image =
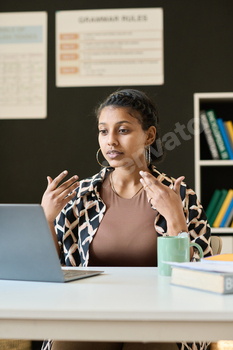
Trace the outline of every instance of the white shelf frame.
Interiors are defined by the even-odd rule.
[[[194,151],[195,173],[195,191],[200,201],[201,201],[201,168],[205,166],[233,166],[233,160],[200,160],[200,120],[199,116],[200,110],[200,103],[207,103],[212,101],[215,102],[219,100],[222,102],[227,101],[225,102],[232,101],[233,103],[233,92],[228,92],[224,93],[194,93],[194,132],[195,130],[194,137]],[[233,235],[233,228],[211,228],[211,232],[214,234],[226,234]]]

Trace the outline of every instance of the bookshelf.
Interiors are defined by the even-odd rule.
[[[194,150],[195,154],[194,158],[195,162],[195,191],[205,210],[207,207],[213,193],[216,188],[224,188],[228,189],[233,188],[233,160],[213,160],[203,131],[201,133],[200,117],[199,119],[200,110],[206,110],[213,109],[218,117],[224,120],[233,120],[233,93],[226,92],[228,93],[195,93],[194,96]],[[222,237],[224,250],[231,253],[233,252],[233,228],[228,227],[224,228],[211,228],[212,235],[216,234]]]

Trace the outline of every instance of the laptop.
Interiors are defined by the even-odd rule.
[[[30,281],[57,282],[67,282],[98,275],[104,271],[94,271],[84,268],[80,270],[72,269],[62,269],[53,239],[42,207],[38,204],[0,204],[0,279]]]

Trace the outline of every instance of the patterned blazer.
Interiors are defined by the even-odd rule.
[[[68,203],[55,220],[55,227],[59,244],[61,251],[61,264],[68,266],[88,266],[89,256],[89,247],[104,215],[106,210],[106,206],[100,197],[100,189],[102,184],[108,173],[114,170],[112,167],[102,169],[98,174],[81,181],[79,187],[76,191],[76,196]],[[190,235],[191,241],[198,243],[203,249],[204,256],[208,256],[212,255],[212,250],[210,246],[210,227],[203,209],[194,191],[187,186],[183,181],[180,190],[184,213]],[[159,172],[155,166],[151,166],[150,169],[155,177],[162,183],[171,188],[174,186],[175,179],[163,173]],[[200,342],[194,343],[189,343],[183,342],[177,344],[180,350],[207,350],[209,343]],[[158,213],[155,219],[154,225],[158,236],[166,235],[167,231],[167,226],[165,218]],[[53,340],[45,340],[42,346],[42,350],[51,350]],[[193,257],[198,258],[198,251],[194,248],[195,252]]]
[[[106,210],[106,206],[100,197],[100,189],[103,181],[109,172],[113,171],[113,168],[103,168],[98,174],[81,181],[79,187],[76,191],[76,196],[69,202],[56,219],[55,223],[55,227],[59,244],[61,251],[61,263],[67,266],[88,266],[89,256],[89,247],[104,215]],[[202,248],[205,256],[213,255],[210,245],[210,228],[206,216],[200,203],[197,198],[195,192],[182,182],[180,190],[184,213],[191,239],[191,241],[198,243]],[[158,213],[155,219],[154,225],[158,236],[166,235],[167,229],[166,219]],[[159,172],[156,167],[151,166],[152,174],[161,182],[172,189],[175,179]],[[198,257],[198,252],[195,250],[195,257]]]

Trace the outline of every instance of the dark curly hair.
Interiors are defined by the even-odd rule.
[[[156,137],[154,143],[150,145],[151,155],[151,161],[155,163],[161,162],[165,156],[165,148],[161,140],[160,136],[159,123],[159,119],[157,107],[154,101],[147,95],[143,92],[138,90],[130,89],[122,89],[114,92],[107,97],[96,109],[96,115],[98,120],[103,108],[109,106],[113,106],[117,108],[123,107],[124,108],[128,108],[133,111],[134,109],[139,113],[139,117],[135,116],[138,120],[141,125],[143,130],[146,131],[151,127],[149,126],[155,126],[156,130]]]

